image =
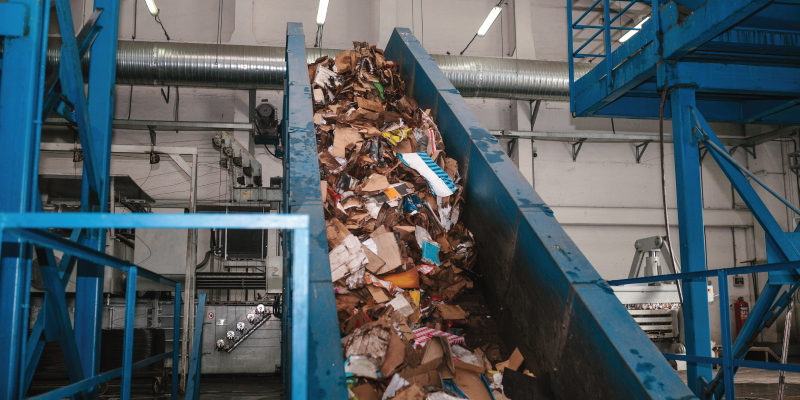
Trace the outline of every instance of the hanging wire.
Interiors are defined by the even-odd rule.
[[[222,20],[223,0],[219,0],[218,15],[218,22],[217,41],[216,52],[215,65],[218,65],[219,47],[220,49],[221,41],[221,34]]]
[[[420,0],[420,4],[421,24],[421,28],[422,44],[424,48],[424,15],[423,4],[423,0]]]
[[[134,0],[133,15],[133,30],[131,40],[135,41],[136,37],[137,27],[137,14],[138,0]],[[127,119],[130,120],[131,116],[132,103],[133,85],[130,85],[129,100],[128,115]]]
[[[673,248],[672,243],[669,223],[667,203],[666,188],[665,166],[664,155],[664,143],[663,114],[667,91],[666,92],[666,87],[662,92],[660,107],[659,120],[660,163],[661,173],[662,202],[664,214],[664,219],[666,234],[666,240],[673,266],[675,267],[676,273],[680,272],[677,267],[678,265]],[[683,304],[682,288],[679,280],[675,280],[680,303]]]
[[[161,20],[159,15],[155,15],[157,16],[154,16],[155,21],[161,26],[162,30],[165,35],[167,41],[170,41],[170,37],[169,37],[167,32]]]
[[[134,7],[133,12],[134,10],[133,17],[133,31],[131,39],[134,40],[136,39],[137,25],[137,14],[138,0],[134,0]]]

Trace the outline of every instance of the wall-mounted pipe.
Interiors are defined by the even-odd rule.
[[[117,83],[129,85],[160,85],[238,89],[261,89],[282,90],[285,73],[285,49],[280,47],[132,41],[119,40],[117,59]],[[568,79],[568,66],[567,62],[506,59],[444,55],[432,55],[434,59],[446,76],[464,97],[502,98],[506,99],[567,101],[569,96]],[[51,37],[48,52],[48,68],[56,68],[60,53],[60,41]],[[306,53],[311,62],[322,55],[335,56],[342,50],[309,48]],[[591,69],[591,64],[576,63],[576,77],[580,77]],[[88,54],[82,61],[84,72],[88,71]]]

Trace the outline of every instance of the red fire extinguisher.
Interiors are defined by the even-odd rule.
[[[735,303],[734,301],[734,314],[736,330],[737,335],[741,330],[743,326],[749,315],[749,304],[742,298],[744,297],[739,297]]]

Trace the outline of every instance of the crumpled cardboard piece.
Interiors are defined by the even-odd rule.
[[[383,175],[375,173],[368,177],[361,189],[362,192],[375,192],[382,191],[386,189],[390,186],[387,178]]]
[[[377,361],[381,366],[385,358],[391,336],[390,328],[383,322],[377,321],[365,325],[357,329],[351,334],[343,339],[343,347],[346,358],[355,355],[368,355]]]
[[[399,267],[403,264],[400,254],[399,247],[395,238],[394,233],[384,233],[372,236],[372,237],[376,244],[378,249],[377,254],[386,264],[378,270],[377,275],[385,274]]]
[[[399,390],[394,398],[396,400],[424,400],[426,392],[423,387],[415,383],[410,386]]]
[[[512,354],[509,359],[496,365],[496,370],[502,373],[506,367],[512,370],[517,371],[521,365],[524,359],[520,352],[517,347]]]
[[[345,151],[349,145],[364,141],[357,129],[345,127],[337,127],[334,131],[333,154],[335,157],[344,158],[346,154]]]
[[[359,107],[365,109],[376,112],[384,111],[383,106],[379,102],[368,100],[362,97],[357,97],[357,102]]]
[[[366,255],[369,263],[365,266],[367,270],[374,274],[378,271],[386,264],[379,256],[366,246],[362,242],[362,248]]]
[[[440,372],[443,379],[449,379],[453,378],[456,371],[451,348],[447,338],[443,336],[435,336],[428,340],[423,349],[423,354],[421,358],[421,366],[431,362],[440,363],[443,367]]]
[[[366,285],[368,290],[377,303],[384,303],[390,301],[391,299],[384,291],[383,289],[377,286],[373,285]]]
[[[456,363],[456,372],[454,382],[469,399],[474,400],[492,400],[491,393],[482,378],[482,372],[476,371],[473,365],[466,363]]]
[[[394,373],[396,369],[402,365],[405,361],[405,353],[406,345],[394,329],[392,330],[392,334],[385,359],[380,369],[382,377],[387,377]]]
[[[368,262],[367,257],[361,247],[361,244],[356,237],[352,235],[348,235],[344,240],[329,253],[332,281],[336,281],[356,271]]]
[[[351,389],[356,396],[360,400],[380,400],[381,397],[371,383],[366,382],[362,384]]]
[[[463,310],[459,305],[441,304],[434,305],[439,312],[443,320],[460,320],[469,317],[469,313]]]

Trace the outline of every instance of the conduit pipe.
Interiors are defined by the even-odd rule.
[[[285,49],[281,47],[133,41],[120,40],[118,45],[116,78],[117,84],[200,87],[235,89],[257,89],[282,90],[285,73]],[[569,97],[568,62],[525,60],[445,55],[432,55],[433,59],[448,78],[464,97],[500,98],[505,99],[567,101]],[[50,38],[47,60],[50,71],[58,66],[61,45],[57,38]],[[322,55],[335,56],[342,50],[309,48],[306,53],[311,62]],[[575,63],[576,79],[589,71],[591,64]],[[83,71],[87,74],[90,54],[82,60]]]

